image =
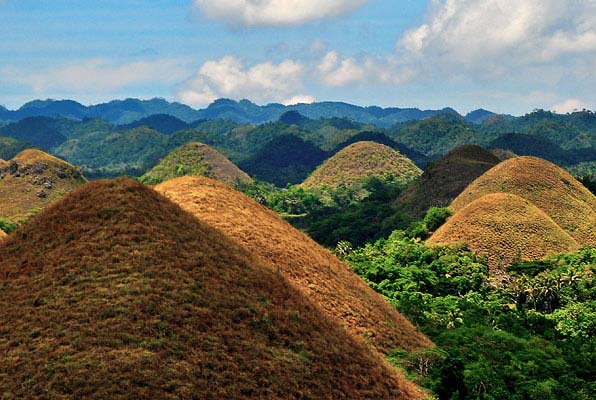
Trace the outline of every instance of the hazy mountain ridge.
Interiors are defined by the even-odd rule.
[[[218,99],[204,109],[194,109],[189,106],[159,98],[144,100],[130,98],[123,100],[116,100],[95,105],[87,106],[72,100],[35,100],[25,104],[16,110],[9,110],[4,107],[0,108],[0,120],[9,121],[17,121],[28,117],[41,116],[53,117],[58,116],[75,119],[100,118],[115,124],[128,124],[155,114],[168,114],[188,123],[203,119],[228,119],[236,122],[260,124],[278,120],[285,112],[294,110],[311,119],[335,117],[347,117],[363,123],[371,123],[388,128],[395,123],[426,118],[442,112],[456,112],[450,108],[439,110],[421,110],[417,108],[383,108],[375,106],[363,107],[341,102],[320,102],[287,106],[275,103],[264,105],[258,105],[248,100],[235,101],[228,99]]]

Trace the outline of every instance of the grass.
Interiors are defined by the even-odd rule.
[[[250,198],[216,181],[204,178],[185,177],[172,180],[159,185],[155,189],[201,220],[218,229],[251,253],[258,260],[281,275],[319,307],[326,316],[346,328],[350,335],[383,353],[398,348],[408,351],[432,346],[431,342],[352,271],[350,267],[338,260],[335,256],[271,211]]]
[[[437,230],[427,242],[432,245],[465,242],[471,250],[480,255],[487,256],[491,275],[495,277],[502,276],[505,271],[504,267],[519,261],[526,261],[543,259],[547,256],[579,249],[578,243],[545,213],[530,202],[516,195],[501,193],[492,193],[484,196],[467,205],[450,218],[444,225]]]
[[[500,162],[497,157],[479,146],[473,145],[466,145],[458,147],[428,166],[423,174],[406,188],[397,201],[397,206],[410,214],[416,219],[421,219],[430,207],[446,207],[475,179]]]
[[[4,231],[0,229],[0,240],[3,240],[7,235]]]
[[[375,142],[365,141],[355,143],[345,148],[327,160],[314,171],[301,185],[306,188],[336,188],[342,185],[352,188],[359,188],[369,177],[377,177],[382,178],[388,175],[393,175],[399,181],[405,184],[420,175],[422,171],[408,158],[392,148]]]
[[[251,178],[219,152],[211,147],[201,143],[191,142],[180,147],[171,152],[154,167],[140,178],[141,182],[148,184],[157,184],[170,179],[181,176],[205,176],[232,184],[240,182],[245,183],[250,182]]]
[[[8,162],[0,163],[0,218],[9,222],[21,222],[48,206],[86,181],[78,168],[60,159],[38,150],[28,149],[20,153]]]
[[[196,399],[260,398],[277,399],[420,399],[424,396],[336,322],[327,318],[314,302],[279,273],[215,229],[197,219],[151,189],[128,179],[89,182],[36,216],[0,244],[0,392],[5,399],[27,398]],[[265,231],[253,233],[258,236],[266,235]]]
[[[475,200],[491,193],[510,193],[524,198],[543,211],[556,223],[581,245],[596,245],[596,197],[567,172],[561,168],[545,160],[533,157],[518,157],[504,161],[488,171],[469,185],[453,202],[450,207],[453,211],[457,212]]]

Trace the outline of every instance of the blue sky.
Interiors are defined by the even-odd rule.
[[[87,104],[128,97],[163,97],[201,108],[217,97],[247,98],[258,103],[336,100],[366,105],[431,108],[453,107],[462,113],[479,107],[520,115],[535,108],[555,109],[562,112],[584,108],[596,109],[596,1],[590,0],[409,0],[175,0],[0,0],[0,103],[12,109],[34,98],[71,98]]]

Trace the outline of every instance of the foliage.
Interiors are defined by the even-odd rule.
[[[354,250],[345,257],[357,273],[430,336],[438,346],[433,356],[395,352],[388,360],[410,372],[418,382],[433,390],[440,399],[591,399],[596,395],[595,375],[596,344],[595,317],[596,287],[594,277],[596,266],[596,249],[587,247],[577,252],[564,254],[539,263],[512,266],[509,278],[497,285],[491,281],[485,261],[463,248],[431,248],[399,231],[395,231],[387,238]]]
[[[14,222],[3,219],[0,219],[0,230],[5,232],[6,233],[10,233],[16,230],[19,226],[19,224]]]
[[[410,225],[407,231],[409,237],[424,239],[428,238],[436,230],[453,214],[452,211],[447,208],[431,207],[427,212],[422,221],[415,222]]]

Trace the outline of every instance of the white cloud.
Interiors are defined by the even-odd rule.
[[[196,106],[205,106],[217,98],[226,97],[236,99],[246,98],[259,102],[286,102],[298,99],[308,100],[312,98],[301,93],[305,68],[302,63],[291,60],[285,60],[280,63],[264,62],[249,67],[244,65],[242,61],[233,56],[226,56],[218,60],[211,60],[204,63],[194,77],[185,83],[179,93],[179,97],[183,102]]]
[[[283,101],[282,100],[282,104],[286,105],[307,104],[314,103],[316,100],[316,98],[312,96],[308,95],[297,95]]]
[[[188,76],[188,64],[183,60],[174,59],[170,60],[144,61],[139,61],[124,63],[118,63],[105,59],[95,59],[85,60],[47,68],[28,71],[8,66],[0,69],[0,80],[19,84],[30,88],[36,93],[43,93],[57,91],[76,94],[91,91],[95,93],[105,93],[139,84],[154,83],[174,84],[179,82]]]
[[[490,74],[511,72],[511,67],[522,66],[533,66],[550,63],[560,58],[589,53],[596,53],[596,0],[572,1],[547,0],[434,0],[424,23],[408,31],[398,40],[397,50],[419,60],[420,64],[432,68],[457,66],[465,70],[482,70]]]
[[[299,25],[317,20],[335,17],[352,11],[366,4],[369,0],[245,0],[194,0],[194,5],[210,18],[224,21],[232,25],[255,26],[282,26]]]
[[[330,51],[322,58],[317,67],[317,71],[321,80],[326,86],[335,87],[343,87],[358,84],[377,84],[379,83],[395,85],[406,82],[412,78],[413,74],[412,70],[407,66],[401,63],[394,57],[387,57],[380,59],[369,57],[364,57],[361,59],[346,57],[342,58],[337,51]]]
[[[560,103],[556,104],[551,107],[552,111],[558,113],[563,114],[576,111],[581,111],[582,109],[586,109],[590,108],[581,100],[577,99],[568,99]]]

